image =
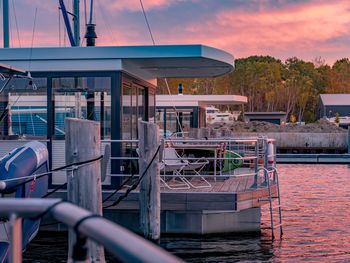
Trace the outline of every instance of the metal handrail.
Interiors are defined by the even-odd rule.
[[[172,255],[161,248],[118,225],[102,217],[92,217],[82,222],[79,226],[79,232],[90,239],[102,245],[111,253],[120,260],[124,262],[183,262],[182,260]],[[28,199],[8,198],[0,198],[0,217],[9,217],[12,215],[19,217],[32,218],[42,215],[46,213],[58,221],[63,223],[72,228],[82,219],[92,214],[92,213],[71,203],[63,202],[59,199],[40,199],[32,198]]]

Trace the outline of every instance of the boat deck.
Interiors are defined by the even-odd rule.
[[[257,188],[253,188],[254,178],[253,176],[245,176],[229,177],[222,175],[216,178],[216,182],[212,177],[209,181],[212,187],[183,189],[169,189],[164,186],[164,184],[161,184],[161,210],[193,211],[196,210],[228,210],[237,211],[261,206],[267,202],[262,202],[258,199],[267,198],[269,194],[267,186],[261,186]],[[125,199],[115,207],[107,208],[114,210],[139,210],[139,193],[138,189],[129,194],[127,198]],[[105,206],[112,204],[119,196],[125,193],[126,189],[123,189],[109,201],[105,202]],[[198,178],[192,179],[191,178],[191,183],[196,186],[204,185],[202,181]],[[271,185],[272,194],[275,194],[277,189],[276,185]],[[103,195],[105,197],[113,191],[104,191]],[[171,184],[171,180],[167,183]]]

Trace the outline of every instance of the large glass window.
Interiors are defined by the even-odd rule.
[[[18,139],[18,137],[27,138],[46,138],[47,130],[47,78],[35,78],[31,80],[26,78],[12,78],[5,87],[0,97],[0,134],[8,138]],[[0,83],[1,87],[5,84],[4,83]]]
[[[63,78],[52,78],[52,85],[54,97],[55,112],[54,133],[56,135],[64,135],[64,119],[67,117],[72,117],[100,121],[104,138],[110,137],[111,118],[110,114],[111,104],[110,99],[111,79],[108,77],[69,77]]]

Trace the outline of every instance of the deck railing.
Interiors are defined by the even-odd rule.
[[[254,176],[255,185],[259,186],[259,178],[264,178],[259,169],[261,167],[268,169],[276,164],[276,152],[275,141],[264,137],[229,139],[223,138],[195,139],[179,137],[164,138],[160,152],[164,152],[163,147],[175,147],[181,156],[181,159],[190,162],[195,162],[205,158],[209,163],[201,171],[201,177],[217,179],[221,176],[230,177],[235,177]],[[108,140],[101,140],[101,154],[103,154],[105,145],[118,144],[119,156],[112,154],[108,163],[106,178],[103,184],[109,186],[112,177],[126,178],[139,175],[138,166],[138,140]],[[64,140],[53,141],[53,148],[54,152],[53,161],[53,169],[65,165],[65,153]],[[1,156],[18,146],[22,145],[27,141],[0,141],[2,146]],[[66,175],[65,171],[60,171],[53,174],[52,184],[63,184],[66,180]],[[194,174],[187,171],[181,174],[184,177],[190,177]],[[167,177],[174,177],[174,173],[165,173],[164,170],[162,176]],[[171,158],[162,155],[163,161],[171,161]],[[112,171],[111,166],[112,162],[117,163]],[[204,155],[200,154],[206,152]]]
[[[200,177],[216,179],[224,176],[225,178],[234,177],[254,176],[254,184],[257,188],[262,182],[260,180],[266,177],[260,174],[262,170],[258,168],[264,167],[268,169],[276,164],[276,147],[268,148],[269,143],[275,145],[275,141],[263,137],[242,139],[223,139],[219,138],[211,139],[207,139],[173,138],[164,138],[160,143],[162,146],[161,153],[165,153],[164,148],[175,148],[179,156],[174,157],[170,157],[163,154],[161,157],[163,163],[180,161],[193,163],[205,159],[208,163],[200,171]],[[137,176],[138,172],[138,140],[104,140],[104,143],[118,143],[124,153],[119,156],[110,157],[111,161],[120,161],[121,173],[110,173],[109,176],[124,177]],[[181,174],[167,171],[161,168],[161,177],[174,177],[178,176],[185,177],[193,177],[194,172],[188,170],[181,170]],[[268,151],[272,149],[272,153]]]
[[[63,202],[59,199],[38,199],[30,198],[26,199],[6,198],[0,198],[0,217],[10,219],[10,262],[22,262],[22,250],[21,233],[22,229],[21,218],[35,218],[44,215],[48,215],[56,220],[65,224],[69,227],[74,229],[78,225],[77,230],[80,234],[89,239],[100,244],[118,259],[123,262],[184,262],[159,247],[124,228],[102,217],[95,216],[90,212],[71,203]],[[79,262],[72,258],[72,262]]]

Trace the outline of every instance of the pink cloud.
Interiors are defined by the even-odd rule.
[[[141,6],[140,5],[140,1],[138,0],[120,0],[116,1],[110,1],[109,5],[111,9],[119,11],[122,10],[136,11],[140,11]],[[145,10],[166,8],[167,7],[171,5],[172,3],[182,1],[180,0],[147,0],[142,2]]]
[[[315,0],[306,4],[300,3],[284,5],[282,0],[280,7],[271,9],[265,5],[263,1],[255,0],[258,11],[254,10],[240,9],[232,5],[224,11],[193,14],[197,18],[188,23],[184,20],[179,24],[163,26],[168,21],[155,21],[153,16],[149,17],[153,33],[157,44],[204,44],[223,49],[233,54],[237,57],[244,57],[252,55],[270,55],[283,59],[293,56],[297,56],[303,59],[310,60],[318,56],[325,58],[328,63],[332,63],[336,59],[348,56],[350,52],[350,2],[346,0],[329,1],[323,0]],[[104,0],[102,9],[101,6],[102,2],[96,2],[95,11],[96,21],[98,21],[97,32],[98,36],[97,45],[144,45],[151,44],[150,37],[142,15],[139,0]],[[36,0],[22,0],[27,3],[34,3],[30,10],[17,9],[18,16],[28,15],[27,21],[19,19],[20,34],[22,46],[31,46],[31,41],[33,20],[35,6],[39,5],[34,42],[34,46],[58,46],[58,17],[57,2]],[[169,8],[174,4],[178,4],[185,0],[143,0],[145,10],[151,10]],[[136,19],[125,21],[120,15],[125,10],[140,13],[135,15]],[[17,35],[14,27],[11,28],[13,46],[18,46]],[[202,1],[196,0],[191,0],[193,5],[200,5]],[[81,36],[83,37],[85,29],[82,23]],[[63,23],[61,18],[61,32],[63,35]],[[66,0],[66,3],[70,9],[71,2]]]
[[[336,2],[322,2],[291,6],[286,7],[282,9],[270,11],[264,10],[257,12],[250,12],[232,9],[216,14],[215,19],[209,19],[206,22],[202,21],[190,24],[186,28],[184,34],[188,37],[182,37],[186,42],[203,43],[228,50],[239,57],[252,55],[256,54],[281,56],[285,58],[294,55],[307,57],[309,60],[316,56],[329,55],[330,52],[339,52],[344,51],[344,56],[348,56],[349,48],[344,44],[330,44],[326,41],[334,38],[347,36],[349,33],[350,19],[350,2],[346,1],[340,1]],[[177,37],[170,37],[165,40],[169,43],[179,39],[180,32],[176,32]]]

